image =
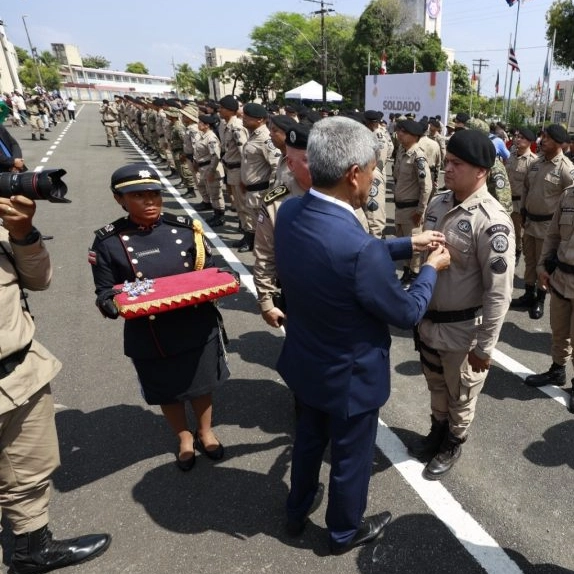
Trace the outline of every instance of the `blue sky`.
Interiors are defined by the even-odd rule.
[[[177,64],[186,62],[196,69],[204,62],[205,45],[239,49],[248,48],[250,31],[276,11],[290,11],[308,14],[320,6],[304,0],[215,0],[211,2],[192,0],[173,0],[169,3],[146,0],[130,1],[66,2],[59,0],[6,0],[0,8],[0,15],[9,39],[15,45],[29,49],[22,20],[24,14],[33,45],[40,51],[49,49],[52,42],[76,44],[82,55],[101,55],[111,61],[111,68],[123,71],[128,62],[142,61],[154,75],[172,75],[172,60]],[[490,61],[482,76],[482,93],[493,96],[497,70],[500,70],[500,91],[504,84],[509,40],[515,29],[517,6],[509,7],[505,0],[442,0],[442,40],[444,46],[455,50],[455,58],[471,68],[473,61],[482,58]],[[517,56],[521,71],[521,89],[535,85],[542,74],[546,57],[545,14],[553,0],[521,0],[517,47]],[[369,2],[365,0],[330,0],[337,13],[359,16]],[[551,81],[574,77],[572,72],[554,68]]]

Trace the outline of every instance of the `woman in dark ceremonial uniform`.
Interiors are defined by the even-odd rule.
[[[224,448],[212,431],[212,391],[229,377],[222,337],[220,315],[214,304],[209,302],[130,320],[124,322],[124,352],[132,360],[138,375],[143,396],[147,404],[160,406],[165,417],[179,439],[179,448],[176,457],[177,466],[184,471],[191,470],[195,462],[195,449],[200,450],[210,458],[217,460],[223,458]],[[205,240],[200,223],[189,218],[162,213],[162,185],[156,171],[144,162],[121,167],[112,174],[111,187],[115,199],[129,214],[96,231],[96,238],[89,253],[96,289],[96,304],[104,316],[115,319],[119,312],[113,303],[114,285],[138,279],[151,279],[198,270],[210,265],[211,253]],[[190,402],[196,418],[197,429],[194,433],[189,429],[185,409],[185,401]]]

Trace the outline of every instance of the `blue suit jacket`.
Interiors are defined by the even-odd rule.
[[[389,352],[391,341],[388,324],[405,329],[414,327],[421,319],[430,300],[436,279],[436,271],[430,265],[423,266],[419,276],[408,292],[403,289],[396,275],[393,259],[409,259],[412,253],[411,238],[388,240],[376,239],[366,233],[353,213],[340,206],[308,194],[289,200],[279,209],[275,233],[276,264],[281,285],[285,294],[288,320],[286,337],[277,368],[286,383],[303,402],[318,409],[342,417],[353,416],[379,407],[386,402],[390,393],[390,375]]]

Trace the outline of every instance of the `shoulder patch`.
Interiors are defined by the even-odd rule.
[[[505,253],[508,249],[509,245],[508,238],[503,233],[496,235],[492,238],[491,243],[492,250],[498,253]]]
[[[266,142],[267,148],[272,151],[276,150],[276,148],[273,143],[273,142],[270,137]]]
[[[274,188],[268,192],[263,198],[264,204],[268,205],[272,203],[277,199],[286,195],[290,193],[286,186],[282,185]]]
[[[504,274],[508,267],[507,263],[503,257],[497,257],[490,260],[490,269],[496,274]]]
[[[193,229],[194,223],[192,219],[188,217],[182,216],[177,216],[170,213],[163,213],[162,216],[163,221],[168,224]]]
[[[423,157],[417,157],[415,161],[415,163],[418,169],[424,170],[426,162],[426,159]]]
[[[128,221],[128,217],[123,217],[99,229],[94,232],[96,236],[100,239],[105,239],[120,232],[127,227]]]
[[[490,236],[492,236],[499,233],[502,233],[508,236],[510,233],[510,228],[507,226],[503,224],[497,224],[490,227],[486,230],[486,233]]]
[[[472,231],[472,227],[470,221],[468,220],[460,220],[457,225],[458,229],[462,232],[465,233],[469,233]]]

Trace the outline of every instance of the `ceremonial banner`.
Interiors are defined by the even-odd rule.
[[[444,122],[448,116],[449,102],[450,72],[424,72],[415,74],[397,74],[371,75],[365,77],[365,109],[371,109],[383,112],[386,120],[391,113],[397,115],[415,113],[418,120],[425,115],[430,118],[439,114]]]

